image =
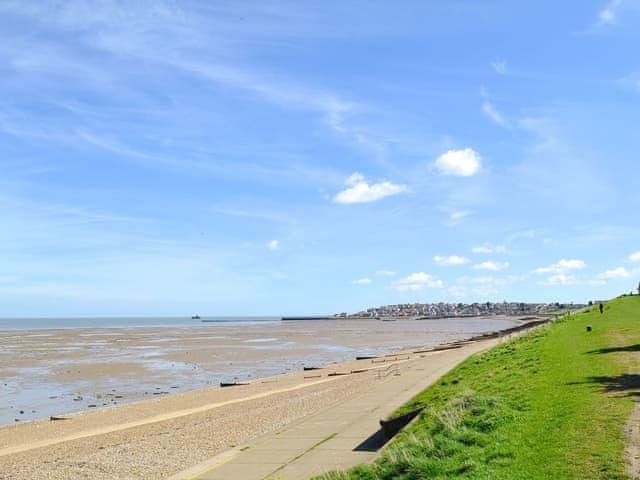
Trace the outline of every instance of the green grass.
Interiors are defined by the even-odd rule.
[[[602,316],[594,306],[589,312],[563,318],[548,326],[503,344],[482,355],[470,358],[431,387],[419,394],[396,413],[400,413],[422,406],[427,407],[416,423],[397,436],[374,465],[357,467],[347,472],[333,472],[320,478],[326,480],[449,479],[626,479],[624,453],[624,429],[640,386],[640,375],[634,376],[640,364],[636,358],[640,349],[640,296],[620,298],[608,303]],[[586,325],[592,325],[594,331],[586,332]]]

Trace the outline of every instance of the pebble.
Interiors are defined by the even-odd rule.
[[[242,445],[258,437],[280,429],[288,424],[342,399],[348,398],[366,387],[371,380],[369,375],[344,377],[328,385],[316,385],[297,391],[295,395],[284,393],[240,403],[226,405],[222,408],[165,421],[159,430],[157,423],[88,438],[79,443],[59,444],[34,450],[28,454],[0,457],[0,471],[20,471],[24,478],[36,480],[64,480],[72,478],[90,478],[94,480],[111,480],[115,478],[126,478],[131,480],[158,479],[166,478],[210,458],[227,449],[229,445]],[[133,420],[132,413],[141,411],[129,405],[117,407],[123,409],[117,421]],[[150,411],[163,412],[162,402],[172,402],[173,395],[149,403]],[[98,410],[91,413],[100,422],[114,415],[106,410]],[[58,428],[74,425],[60,422]],[[65,461],[71,454],[74,461]],[[218,396],[205,400],[210,403]],[[167,391],[159,391],[157,395],[163,395]],[[149,402],[140,402],[141,406]],[[93,403],[89,408],[97,407]],[[92,427],[86,424],[82,428]]]

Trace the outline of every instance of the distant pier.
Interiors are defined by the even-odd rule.
[[[309,320],[328,320],[334,317],[324,316],[288,316],[286,317],[281,317],[282,322],[283,321],[290,321]]]

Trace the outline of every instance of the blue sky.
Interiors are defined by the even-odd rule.
[[[105,1],[29,2],[5,0],[0,5],[0,314],[4,316],[333,313],[390,303],[452,301],[584,301],[632,290],[640,279],[640,181],[637,153],[640,97],[640,66],[636,53],[640,35],[640,2],[633,0],[552,2],[473,1],[365,2],[151,2]]]

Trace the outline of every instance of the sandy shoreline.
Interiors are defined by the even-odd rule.
[[[414,345],[443,343],[488,330],[503,328],[504,322],[498,318],[468,320],[379,322],[374,320],[357,320],[278,322],[157,327],[46,329],[0,332],[0,425],[110,405],[114,405],[217,385],[221,382],[244,381],[299,370],[304,367],[348,360],[358,355],[384,354]]]
[[[208,388],[158,397],[148,400],[85,411],[66,416],[67,420],[53,421],[43,419],[0,427],[0,479],[37,478],[57,479],[70,478],[132,478],[165,478],[228,449],[270,432],[363,390],[373,382],[381,379],[389,369],[422,350],[414,348],[391,356],[365,360],[352,360],[309,371],[299,371],[253,380],[249,385],[226,388]]]

